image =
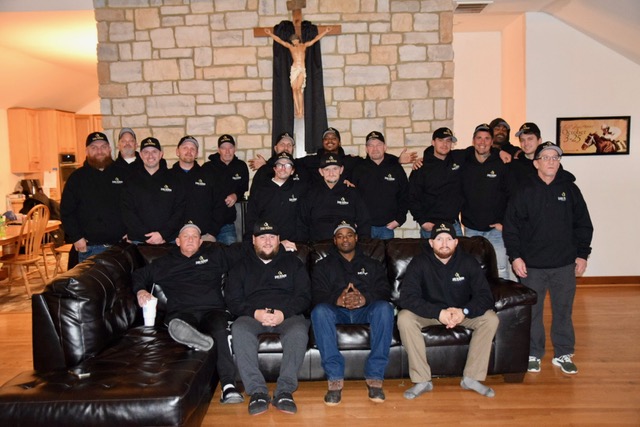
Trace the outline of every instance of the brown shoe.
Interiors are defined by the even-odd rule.
[[[328,381],[328,390],[324,397],[324,401],[326,405],[331,406],[335,406],[341,403],[341,394],[344,382],[341,378],[340,380],[332,380]]]
[[[383,380],[377,380],[367,379],[366,382],[368,390],[368,396],[370,400],[377,403],[381,403],[385,401],[385,395],[382,388]]]

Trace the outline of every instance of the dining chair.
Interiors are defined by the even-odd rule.
[[[9,267],[9,292],[11,288],[12,268],[16,266],[20,268],[26,291],[29,298],[32,296],[31,287],[28,277],[28,267],[32,265],[35,266],[44,283],[46,283],[45,277],[38,264],[41,254],[41,247],[42,241],[49,218],[49,210],[47,206],[43,205],[36,205],[25,216],[22,223],[19,237],[14,246],[7,255],[2,257],[0,261]]]

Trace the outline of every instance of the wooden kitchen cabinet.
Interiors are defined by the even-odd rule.
[[[75,114],[68,112],[46,109],[48,110],[38,110],[39,116],[40,143],[43,157],[42,162],[43,171],[49,171],[59,166],[59,154],[77,154],[75,119]]]
[[[81,164],[83,163],[86,157],[86,139],[88,134],[92,132],[103,132],[102,121],[102,115],[75,115],[76,139],[76,163]]]
[[[24,109],[18,108],[12,108],[7,110],[9,140],[10,154],[11,172],[17,174],[39,172],[43,170],[41,161],[42,157],[40,142],[39,115],[37,110]]]

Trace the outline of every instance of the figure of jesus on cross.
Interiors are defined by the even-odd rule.
[[[290,74],[290,81],[293,94],[294,108],[294,113],[296,117],[304,117],[304,101],[303,92],[306,85],[305,53],[306,49],[314,44],[331,31],[331,27],[327,27],[313,39],[307,42],[301,42],[300,38],[297,34],[293,34],[290,38],[290,42],[286,42],[272,32],[271,28],[263,31],[276,42],[288,49],[291,55],[292,59]]]

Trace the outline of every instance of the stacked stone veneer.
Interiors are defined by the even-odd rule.
[[[98,69],[103,127],[113,142],[120,127],[132,127],[140,138],[153,135],[160,140],[170,165],[175,157],[175,145],[184,134],[195,135],[201,143],[200,159],[216,151],[218,136],[226,132],[237,137],[239,157],[246,160],[258,154],[269,155],[271,136],[272,40],[266,37],[254,38],[253,27],[271,26],[291,17],[284,0],[94,0],[98,32]],[[453,5],[451,0],[308,0],[302,17],[318,25],[341,25],[342,34],[321,39],[328,123],[341,131],[343,145],[348,153],[364,155],[364,136],[373,129],[383,131],[390,151],[397,154],[405,146],[420,153],[430,143],[432,130],[440,126],[451,126],[453,115],[453,58],[452,41]],[[418,237],[417,227],[410,216],[401,233],[403,237]]]

